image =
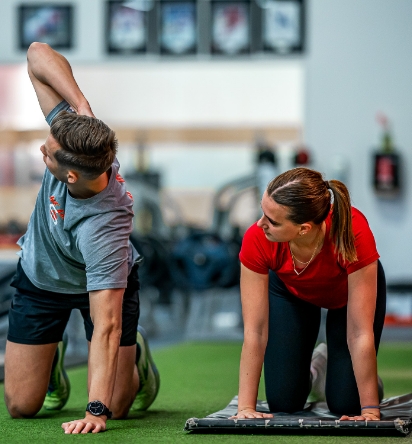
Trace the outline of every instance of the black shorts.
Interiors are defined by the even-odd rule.
[[[89,293],[77,294],[66,294],[47,291],[34,286],[24,272],[19,261],[16,273],[11,283],[16,289],[9,312],[9,325],[8,340],[16,343],[34,345],[39,345],[53,343],[61,341],[72,310],[79,309],[83,317],[87,341],[91,341],[93,330],[93,324],[90,316]],[[139,292],[138,267],[136,263],[129,274],[127,287],[123,298],[122,321],[122,334],[119,346],[128,346],[136,344],[136,335],[139,316]]]

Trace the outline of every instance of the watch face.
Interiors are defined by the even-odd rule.
[[[90,402],[88,407],[88,411],[94,415],[98,416],[103,414],[105,407],[103,403],[99,401],[94,401]]]

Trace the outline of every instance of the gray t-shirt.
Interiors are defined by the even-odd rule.
[[[119,165],[117,158],[112,165],[108,186],[102,191],[89,199],[75,199],[69,194],[67,186],[58,180],[46,169],[33,213],[29,222],[27,232],[19,241],[22,268],[32,283],[40,289],[56,292],[77,294],[98,290],[127,287],[127,279],[132,266],[140,256],[128,240],[133,227],[133,201],[130,194],[126,190],[124,181],[118,173]]]

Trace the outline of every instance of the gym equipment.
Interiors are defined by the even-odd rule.
[[[297,149],[294,158],[294,166],[297,167],[308,167],[311,162],[311,157],[309,151],[307,147],[303,145],[300,145]]]
[[[256,177],[257,184],[258,190],[258,200],[259,202],[266,189],[269,182],[275,177],[279,174],[277,166],[278,161],[274,150],[270,147],[265,144],[259,143],[257,147]]]
[[[400,195],[401,191],[401,159],[400,155],[396,150],[394,146],[388,118],[383,114],[378,112],[377,120],[382,130],[382,134],[381,145],[379,149],[373,153],[373,161],[374,165],[373,172],[373,185],[376,193],[379,197],[390,198],[394,198]]]
[[[229,242],[225,241],[216,233],[192,229],[191,234],[181,241],[176,244],[172,249],[172,256],[173,260],[172,265],[174,281],[177,286],[196,290],[204,290],[214,287],[221,287],[226,288],[236,284],[239,266],[238,261],[239,245],[235,241]]]
[[[226,408],[201,419],[191,418],[187,420],[184,429],[191,432],[204,433],[214,432],[219,433],[284,433],[289,431],[294,434],[300,433],[305,434],[369,435],[408,435],[412,430],[412,393],[386,399],[381,402],[381,421],[340,421],[338,416],[329,412],[325,403],[307,403],[303,411],[294,414],[276,413],[273,418],[257,419],[228,419],[237,413],[238,399],[237,395],[233,398]],[[270,413],[267,404],[263,401],[257,401],[257,411]]]
[[[173,289],[173,284],[171,276],[170,261],[170,249],[167,241],[158,238],[153,235],[140,235],[135,232],[130,237],[130,241],[143,258],[139,266],[139,280],[143,288],[154,287],[158,289],[159,293],[159,298],[157,302],[166,304],[170,302],[171,293]]]
[[[7,262],[1,263],[0,268],[0,317],[7,315],[10,307],[11,302],[14,292],[14,288],[10,287],[10,283],[16,271],[17,261],[11,261]]]

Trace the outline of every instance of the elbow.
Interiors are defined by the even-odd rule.
[[[267,343],[268,339],[268,334],[267,329],[261,329],[257,330],[245,330],[244,337],[244,343],[246,346],[249,345],[253,348],[257,347],[260,348],[266,348]]]
[[[31,63],[49,51],[50,51],[51,47],[46,43],[36,42],[32,42],[34,43],[31,43],[27,51],[27,59],[29,63]]]
[[[370,343],[372,346],[374,343],[374,334],[373,329],[364,330],[358,329],[360,330],[348,330],[347,335],[347,342],[349,350],[353,349],[355,347],[359,344],[365,345]]]

